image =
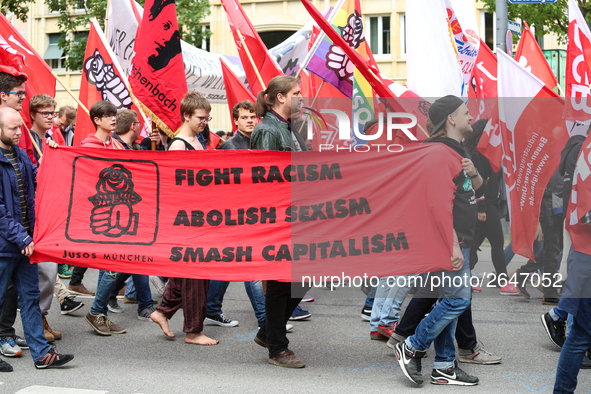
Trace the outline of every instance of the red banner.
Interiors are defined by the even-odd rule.
[[[89,109],[97,101],[105,100],[110,102],[120,109],[130,109],[139,110],[134,106],[124,79],[123,74],[110,47],[106,42],[104,34],[97,21],[93,19],[91,25],[85,53],[79,97],[80,101]],[[76,130],[73,140],[73,146],[80,146],[81,142],[90,134],[95,134],[95,129],[92,119],[86,114],[77,116]]]
[[[241,151],[165,152],[70,148],[48,149],[38,177],[34,262],[50,261],[123,272],[236,281],[269,279],[301,281],[303,275],[393,275],[450,269],[453,242],[452,221],[453,178],[461,171],[460,157],[442,144],[421,144],[397,153],[300,152]],[[368,168],[380,170],[368,178]]]
[[[181,100],[188,90],[186,80],[176,10],[175,1],[161,1],[147,0],[144,6],[144,12],[141,25],[137,33],[134,48],[135,52],[129,81],[133,95],[138,99],[146,115],[151,115],[152,120],[164,131],[170,135],[178,130],[182,124],[180,109]]]

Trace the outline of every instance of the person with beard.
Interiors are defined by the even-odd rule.
[[[465,373],[456,365],[454,339],[458,318],[470,306],[471,296],[469,254],[478,212],[476,198],[484,194],[485,183],[473,164],[469,153],[462,144],[462,140],[472,132],[470,123],[473,119],[470,115],[467,107],[460,98],[450,95],[434,101],[429,110],[429,119],[434,125],[427,143],[441,143],[452,149],[455,153],[451,152],[455,157],[460,156],[463,169],[453,180],[456,187],[454,194],[452,213],[453,217],[453,254],[451,258],[453,271],[441,271],[435,274],[440,275],[442,284],[439,288],[439,302],[428,316],[420,322],[414,333],[395,346],[395,355],[405,376],[417,384],[422,384],[421,359],[433,342],[436,352],[431,379],[432,384],[467,385],[478,385],[478,378]],[[457,285],[456,278],[460,278],[461,285]]]
[[[300,100],[302,96],[298,79],[291,76],[277,76],[270,81],[267,88],[258,93],[255,109],[256,115],[262,119],[254,129],[251,138],[250,145],[252,150],[299,151],[308,151],[303,139],[292,127],[291,121],[292,113],[292,100]],[[305,368],[305,363],[300,359],[288,348],[289,342],[286,335],[286,324],[301,300],[304,294],[298,295],[292,294],[292,283],[269,280],[266,287],[266,321],[253,340],[259,345],[269,349],[269,364],[290,368]]]
[[[22,119],[16,110],[3,106],[0,110],[0,182],[2,186],[0,194],[0,230],[2,234],[0,245],[0,308],[3,308],[9,283],[12,282],[18,296],[23,329],[36,369],[43,369],[61,366],[72,360],[74,356],[70,354],[60,355],[50,346],[44,335],[41,311],[39,305],[40,295],[38,265],[30,263],[29,258],[34,250],[33,233],[35,221],[35,202],[36,168],[26,153],[18,147],[21,136]],[[12,368],[8,363],[1,361],[0,372],[12,372]],[[56,148],[55,142],[49,141],[49,147]],[[0,95],[13,94],[3,91]]]

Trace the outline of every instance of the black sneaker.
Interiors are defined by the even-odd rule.
[[[69,314],[81,308],[84,304],[80,302],[74,301],[74,297],[68,296],[64,298],[64,299],[60,306],[61,312],[61,314],[66,315],[64,314]]]
[[[407,346],[403,340],[394,347],[395,355],[402,370],[406,377],[416,384],[423,384],[423,377],[421,371],[421,358],[423,358],[427,351],[418,351],[412,352]]]
[[[371,319],[371,314],[372,308],[363,306],[365,307],[362,308],[361,317],[362,319],[366,321],[370,321]]]
[[[444,369],[433,369],[431,377],[431,383],[439,385],[453,385],[470,386],[477,385],[479,381],[477,377],[469,375],[458,367],[454,360],[454,365],[448,368]]]
[[[53,348],[52,348],[43,358],[35,363],[35,367],[38,369],[44,369],[58,367],[63,366],[74,358],[74,355],[70,354],[57,354]]]
[[[551,317],[549,311],[541,316],[541,320],[546,332],[548,335],[552,343],[556,345],[557,347],[562,348],[566,338],[566,323],[554,321]]]
[[[516,279],[516,287],[519,293],[527,299],[530,299],[530,295],[525,285],[526,280],[529,276],[528,274],[524,273],[522,273],[519,268],[515,273]]]
[[[13,367],[8,363],[2,360],[0,360],[0,372],[11,372],[13,371]]]
[[[221,314],[216,316],[210,315],[212,316],[206,316],[204,322],[209,324],[213,324],[224,327],[234,327],[239,325],[238,321],[228,319],[223,313],[219,313]]]
[[[589,350],[587,350],[585,354],[584,358],[582,362],[581,369],[591,369],[591,360],[590,356],[591,351]]]

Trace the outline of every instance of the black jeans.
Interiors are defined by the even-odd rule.
[[[9,284],[0,316],[0,336],[12,336],[16,335],[14,324],[16,320],[17,315],[18,301],[18,295],[11,281]]]
[[[70,280],[69,285],[73,286],[77,286],[81,284],[85,273],[87,269],[87,267],[78,267],[74,266],[72,272],[72,276]]]
[[[269,347],[269,358],[288,349],[289,340],[286,335],[286,325],[294,310],[298,305],[302,298],[292,298],[291,289],[292,283],[288,282],[267,281],[265,306],[266,310],[266,321],[257,334],[260,338],[266,340]]]
[[[432,298],[414,297],[408,305],[395,331],[396,334],[406,337],[413,335],[417,327],[426,314],[430,311],[432,305],[434,305],[438,298]],[[477,342],[475,330],[472,323],[471,304],[458,318],[458,322],[455,335],[456,340],[460,349],[472,349],[476,346]]]
[[[556,281],[554,276],[559,270],[561,260],[558,258],[563,247],[563,227],[562,214],[553,216],[552,220],[540,220],[540,223],[544,237],[543,246],[541,250],[535,256],[536,261],[530,260],[518,270],[523,273],[531,273],[543,267],[545,277],[551,278],[552,285],[543,287],[544,298],[560,298],[557,287],[552,286]]]
[[[495,205],[488,204],[486,208],[486,221],[477,221],[474,238],[472,244],[470,254],[470,268],[473,269],[478,261],[477,250],[487,237],[491,246],[491,257],[497,275],[504,274],[507,279],[507,274],[504,251],[504,237],[499,214],[498,209]]]

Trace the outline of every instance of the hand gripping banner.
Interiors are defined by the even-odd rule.
[[[47,149],[39,175],[37,195],[34,262],[51,261],[120,272],[235,281],[266,279],[301,282],[304,275],[368,275],[383,276],[451,269],[453,177],[461,171],[460,157],[442,144],[423,144],[404,148],[403,152],[303,152],[299,153],[256,151],[157,152],[70,148]],[[373,169],[373,175],[368,177],[368,169]]]

